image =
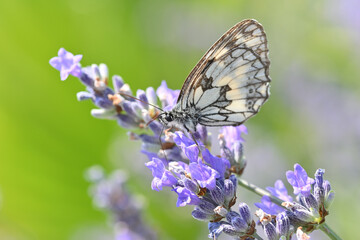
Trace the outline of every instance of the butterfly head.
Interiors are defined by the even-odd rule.
[[[161,113],[158,117],[159,121],[164,124],[167,125],[174,120],[174,116],[172,112],[165,112]]]

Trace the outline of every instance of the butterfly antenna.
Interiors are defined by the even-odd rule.
[[[158,118],[160,114],[156,114],[153,118],[152,116],[152,120],[149,121],[146,125],[146,127],[148,127],[150,123],[151,123],[157,119],[158,119]]]
[[[164,110],[157,106],[150,103],[144,101],[140,99],[133,96],[129,95],[125,93],[119,93],[120,95],[128,97],[134,99],[143,103],[151,106],[161,111],[162,112],[164,112]]]

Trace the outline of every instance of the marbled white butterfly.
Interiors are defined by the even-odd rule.
[[[266,35],[261,24],[254,20],[247,19],[240,22],[226,32],[206,53],[191,72],[185,81],[182,88],[175,107],[170,111],[161,113],[158,117],[161,122],[168,126],[172,126],[192,132],[196,132],[196,126],[199,124],[207,126],[234,126],[242,124],[248,119],[256,114],[269,97],[269,84],[271,80],[269,76],[269,64],[267,42]]]

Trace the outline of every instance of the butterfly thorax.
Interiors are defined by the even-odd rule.
[[[184,129],[191,132],[195,132],[196,130],[196,126],[198,123],[198,119],[201,117],[198,111],[197,112],[195,108],[188,108],[184,110],[181,109],[179,104],[178,104],[170,111],[166,111],[162,113],[158,116],[159,121],[165,125],[169,127],[175,127],[180,129]]]

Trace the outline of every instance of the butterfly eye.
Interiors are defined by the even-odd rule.
[[[168,114],[165,118],[166,121],[170,122],[174,120],[173,115],[172,114]]]

